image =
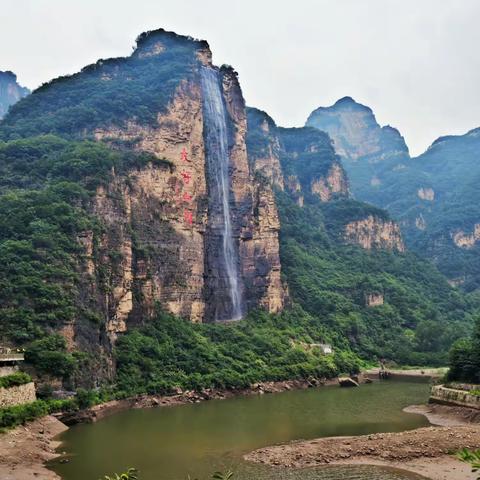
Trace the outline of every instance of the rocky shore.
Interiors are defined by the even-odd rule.
[[[408,412],[425,414],[435,426],[397,433],[389,433],[366,435],[354,437],[332,437],[298,442],[259,449],[244,456],[247,460],[281,467],[300,468],[336,464],[366,464],[391,466],[415,472],[433,480],[472,480],[477,477],[470,472],[470,467],[453,457],[451,453],[464,448],[480,449],[480,425],[477,411],[456,407],[436,406],[409,407]]]

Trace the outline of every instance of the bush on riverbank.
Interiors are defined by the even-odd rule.
[[[48,401],[38,400],[31,403],[4,408],[0,409],[0,429],[3,430],[13,428],[49,414],[61,411],[72,411],[78,409],[78,403],[74,400],[52,400]]]

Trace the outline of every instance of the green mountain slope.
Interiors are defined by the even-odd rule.
[[[314,128],[283,129],[261,111],[245,108],[236,73],[230,68],[216,69],[211,63],[207,43],[160,30],[141,35],[132,57],[100,61],[73,76],[52,81],[15,105],[0,125],[0,334],[3,344],[27,348],[26,359],[42,382],[73,388],[110,384],[117,393],[168,391],[175,387],[243,386],[254,381],[317,377],[322,378],[358,370],[361,357],[370,361],[382,356],[403,363],[443,364],[448,346],[468,328],[473,302],[455,290],[433,266],[406,252],[398,227],[384,210],[350,199],[348,178],[328,136]],[[200,324],[207,303],[216,299],[205,295],[205,280],[211,273],[205,252],[209,252],[208,162],[205,156],[202,69],[213,70],[225,105],[231,180],[230,200],[243,277],[254,286],[246,319],[231,325]],[[335,354],[324,356],[318,344],[331,343]]]
[[[370,109],[353,101],[343,99],[331,107],[317,109],[310,116],[306,124],[330,133],[349,175],[352,190],[357,198],[386,209],[400,224],[408,247],[422,256],[433,260],[441,271],[456,285],[468,291],[475,291],[480,284],[479,243],[480,239],[480,217],[478,192],[480,143],[480,129],[475,129],[464,135],[443,137],[436,140],[428,150],[417,158],[411,158],[400,134],[390,135],[390,141],[385,141],[385,127],[380,127]]]
[[[402,253],[394,249],[378,248],[366,250],[358,245],[349,245],[345,240],[345,224],[371,217],[380,223],[390,221],[387,211],[350,199],[346,192],[325,202],[307,190],[313,176],[327,172],[331,164],[338,162],[330,139],[319,131],[316,135],[311,128],[291,129],[276,128],[274,122],[261,111],[249,109],[249,125],[257,128],[256,135],[250,135],[249,148],[253,156],[261,156],[259,152],[266,150],[266,141],[279,144],[277,151],[285,175],[293,174],[301,178],[303,203],[298,205],[299,191],[276,189],[281,222],[281,260],[292,298],[310,313],[320,315],[330,331],[335,331],[348,338],[355,350],[365,358],[384,357],[407,363],[445,363],[448,349],[454,340],[465,334],[472,320],[464,313],[473,308],[472,302],[450,287],[445,277],[431,264],[408,252]],[[384,300],[382,305],[368,306],[368,297],[378,295]],[[269,126],[268,133],[261,129],[262,118]]]

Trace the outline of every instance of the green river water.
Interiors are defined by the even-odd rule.
[[[403,407],[426,402],[430,387],[425,383],[398,381],[387,381],[349,389],[327,387],[268,395],[243,397],[173,407],[125,411],[106,418],[96,423],[73,426],[59,438],[63,441],[61,449],[68,457],[69,462],[62,464],[57,460],[50,466],[66,480],[97,480],[105,474],[125,470],[129,467],[137,467],[141,480],[166,480],[207,479],[216,470],[234,470],[234,480],[314,480],[414,480],[422,477],[397,470],[377,467],[327,467],[299,470],[269,467],[245,462],[242,458],[243,454],[257,448],[295,440],[322,437],[400,431],[429,425],[424,416],[401,412]]]

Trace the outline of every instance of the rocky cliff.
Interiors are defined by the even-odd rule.
[[[215,167],[208,158],[206,111],[207,95],[212,95],[202,83],[202,69],[209,72],[214,82],[218,82],[225,108],[227,134],[228,213],[235,254],[234,268],[238,270],[238,282],[235,286],[241,296],[242,314],[260,305],[270,311],[280,311],[283,306],[283,288],[281,284],[278,245],[279,222],[271,189],[255,181],[248,162],[245,144],[246,126],[245,105],[236,74],[231,68],[219,70],[211,64],[211,55],[205,44],[199,42],[192,77],[180,82],[165,112],[158,114],[156,125],[146,127],[130,121],[120,128],[95,130],[95,138],[113,142],[117,140],[135,142],[135,149],[152,153],[160,162],[111,183],[107,197],[121,199],[124,209],[119,216],[109,213],[118,211],[118,206],[101,204],[105,196],[100,193],[96,198],[96,213],[111,224],[113,234],[106,236],[103,243],[106,251],[111,251],[113,239],[122,257],[119,274],[113,281],[112,296],[109,301],[112,332],[124,332],[126,320],[139,321],[151,312],[156,301],[172,312],[196,322],[230,319],[230,293],[225,263],[221,256],[225,212],[215,212],[219,207],[212,203],[216,186]],[[147,53],[142,46],[133,54],[143,58],[162,57],[168,48],[162,42],[162,34],[155,33],[148,43]],[[135,242],[129,233],[135,232]],[[221,154],[216,150],[212,158]]]
[[[236,72],[232,69],[214,67],[207,43],[160,30],[141,35],[131,57],[100,61],[73,76],[54,81],[33,93],[25,105],[30,117],[27,123],[23,111],[15,109],[7,117],[3,135],[8,138],[11,131],[91,138],[117,151],[148,156],[148,161],[121,169],[112,167],[107,180],[94,188],[87,209],[101,227],[78,232],[77,241],[83,252],[79,267],[82,277],[79,295],[85,307],[99,315],[104,326],[99,333],[107,350],[130,326],[146,323],[158,304],[167,311],[195,322],[229,321],[244,317],[252,308],[263,308],[270,312],[282,311],[284,304],[285,288],[281,280],[278,233],[280,226],[272,185],[259,180],[247,156],[246,144],[247,122],[245,105]],[[61,329],[71,350],[92,343],[92,333],[73,318]],[[78,112],[90,109],[94,101],[97,113],[84,129]],[[95,96],[88,95],[95,84]],[[121,113],[114,115],[120,104]],[[56,121],[63,115],[64,123]]]
[[[317,128],[328,133],[334,142],[336,151],[345,161],[367,161],[373,164],[395,156],[401,157],[408,154],[408,149],[403,139],[397,130],[389,126],[381,127],[377,122],[371,109],[354,101],[351,97],[344,97],[336,102],[332,107],[320,107],[312,112],[307,120],[306,125]]]
[[[345,238],[347,242],[357,244],[366,250],[377,249],[395,250],[401,252],[405,250],[400,231],[400,227],[392,221],[386,220],[369,215],[367,218],[360,220],[347,223],[345,227]]]
[[[302,207],[307,203],[311,204],[316,202],[327,203],[349,199],[349,183],[340,159],[336,154],[328,135],[311,127],[297,128],[285,128],[277,127],[274,121],[264,112],[254,109],[248,109],[248,120],[249,130],[247,138],[248,153],[253,169],[260,173],[274,186],[290,195],[297,205]],[[384,216],[370,213],[369,208],[364,209],[354,201],[351,210],[351,216],[345,215],[342,226],[342,232],[337,232],[339,241],[357,244],[366,250],[377,249],[393,250],[401,252],[405,250],[399,227],[396,223]]]
[[[268,114],[251,107],[248,111],[248,132],[247,141],[249,157],[253,169],[264,177],[274,186],[282,190],[286,190],[297,198],[297,203],[302,203],[305,194],[317,197],[323,202],[327,202],[335,198],[346,198],[349,194],[347,178],[339,159],[335,157],[328,136],[309,128],[297,128],[287,129],[278,127]]]
[[[17,82],[17,77],[12,71],[0,71],[0,119],[4,117],[10,107],[31,92],[28,89],[19,85]]]

